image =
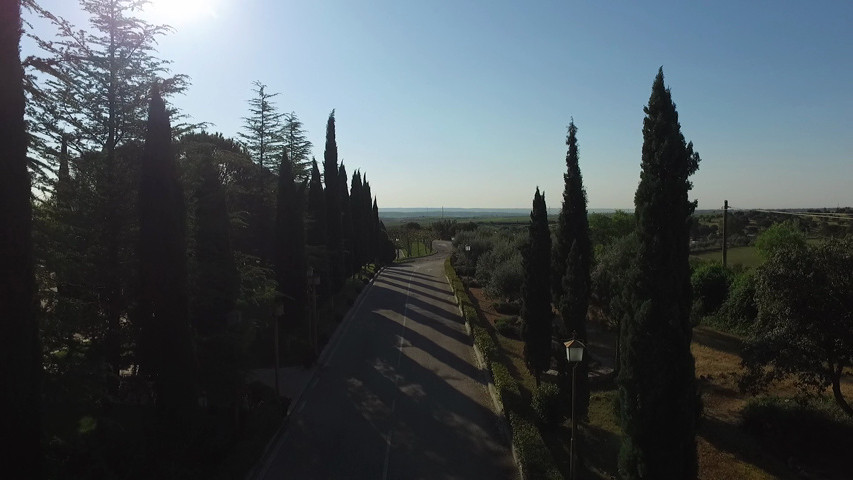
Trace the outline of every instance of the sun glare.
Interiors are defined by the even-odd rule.
[[[145,16],[149,17],[152,22],[165,23],[174,26],[206,20],[217,16],[219,0],[150,0],[149,4],[144,9]]]

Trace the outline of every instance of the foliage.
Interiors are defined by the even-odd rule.
[[[690,348],[692,333],[690,321],[689,218],[696,204],[687,200],[691,184],[688,179],[698,168],[699,158],[682,135],[677,112],[660,69],[654,82],[643,125],[643,144],[640,182],[634,198],[639,246],[636,264],[630,273],[629,288],[624,292],[631,315],[622,321],[618,384],[623,440],[619,458],[619,468],[623,478],[691,479],[697,477],[696,426],[698,407],[694,361]]]
[[[552,313],[550,289],[550,270],[551,236],[548,224],[546,202],[537,187],[533,201],[527,243],[522,249],[523,282],[521,287],[522,307],[521,315],[523,323],[522,336],[524,343],[524,355],[525,363],[538,382],[541,372],[548,369],[550,365],[550,353]]]
[[[185,421],[196,402],[192,372],[194,363],[188,314],[188,287],[185,230],[185,203],[171,145],[171,129],[164,103],[156,89],[152,94],[146,142],[142,160],[142,176],[140,186],[140,241],[139,245],[140,291],[137,317],[141,331],[139,344],[141,369],[154,380],[158,409],[169,422],[179,425]]]
[[[432,227],[435,232],[436,236],[441,240],[451,240],[456,231],[457,224],[457,220],[446,219],[442,219],[444,220],[439,220],[432,223]]]
[[[336,293],[342,288],[348,269],[344,269],[343,244],[342,203],[340,182],[347,183],[347,178],[339,179],[338,148],[337,150],[334,109],[327,120],[323,168],[323,173],[326,215],[325,219],[326,227],[326,242],[329,264],[329,281],[332,292]]]
[[[589,233],[591,244],[597,246],[607,246],[634,232],[636,222],[633,213],[629,213],[622,210],[617,210],[612,213],[593,213],[588,216],[589,228]]]
[[[524,407],[519,386],[507,368],[505,359],[494,337],[481,325],[477,312],[448,257],[445,261],[445,272],[450,282],[465,319],[471,326],[475,344],[484,356],[487,366],[490,370],[506,417],[509,421],[512,436],[513,446],[518,450],[520,466],[526,478],[556,480],[561,478],[552,456],[533,423],[521,413]]]
[[[307,134],[301,121],[293,111],[289,113],[284,113],[282,117],[283,121],[282,133],[283,149],[287,154],[293,167],[294,177],[300,181],[309,179],[311,167],[311,150],[313,146],[311,142],[307,139]]]
[[[699,266],[691,275],[691,285],[693,294],[694,302],[697,306],[696,313],[701,316],[716,313],[727,299],[729,291],[729,286],[731,282],[731,272],[725,267],[720,264],[714,263]]]
[[[253,81],[253,87],[254,97],[248,101],[250,108],[248,117],[243,117],[243,131],[239,135],[251,156],[252,160],[258,164],[270,170],[274,170],[283,152],[284,138],[282,131],[282,119],[284,115],[278,111],[273,100],[279,93],[270,93],[266,90],[267,86],[259,81]]]
[[[543,382],[536,387],[533,393],[531,405],[540,424],[553,427],[560,423],[562,415],[562,404],[563,399],[558,388],[555,384],[547,382]]]
[[[749,400],[741,412],[743,429],[758,440],[766,450],[783,459],[794,459],[824,471],[829,464],[835,464],[834,471],[847,471],[849,467],[849,439],[853,437],[853,419],[845,416],[835,404],[829,401],[818,399],[805,402],[782,398],[761,396]]]
[[[831,239],[817,246],[790,244],[777,248],[757,273],[755,298],[758,309],[758,317],[750,337],[744,346],[743,361],[747,371],[741,386],[751,389],[759,389],[774,380],[792,376],[797,379],[797,384],[803,394],[816,394],[831,386],[835,400],[844,412],[853,417],[853,410],[841,392],[840,383],[845,369],[853,365],[853,236],[842,239]]]
[[[618,329],[621,321],[629,313],[629,306],[625,302],[625,298],[622,294],[629,285],[630,278],[628,274],[632,269],[639,247],[636,234],[632,233],[602,249],[591,275],[591,301],[603,309],[608,316],[612,326]]]
[[[293,329],[303,324],[306,318],[308,281],[307,274],[307,263],[305,243],[305,226],[304,217],[306,180],[298,184],[293,164],[285,151],[280,161],[277,205],[276,212],[275,263],[276,277],[283,308],[283,317],[277,321],[288,322],[282,332]]]
[[[14,1],[0,4],[0,173],[0,284],[0,383],[4,392],[0,396],[0,440],[4,446],[0,458],[4,473],[10,478],[39,478],[42,474],[40,441],[42,408],[41,393],[41,375],[42,366],[36,304],[32,231],[31,182],[27,167],[27,138],[25,122],[24,74],[19,57],[21,30],[20,2]]]
[[[800,247],[806,245],[806,238],[795,221],[788,220],[784,222],[774,224],[757,237],[755,245],[761,256],[766,259],[773,255],[774,252],[785,247]]]
[[[519,319],[514,316],[503,316],[494,321],[495,329],[502,335],[509,337],[517,337],[519,334]]]
[[[486,292],[493,298],[498,298],[510,300],[516,300],[520,298],[523,279],[523,273],[521,263],[521,256],[518,251],[512,256],[498,264],[485,287]]]
[[[735,276],[729,288],[729,294],[722,306],[717,316],[718,321],[722,321],[725,329],[741,334],[746,334],[757,318],[758,312],[755,298],[756,288],[756,276],[754,270],[747,270]]]

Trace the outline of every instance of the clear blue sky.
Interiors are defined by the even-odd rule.
[[[683,132],[703,158],[691,193],[702,209],[719,208],[726,198],[734,208],[853,207],[853,2],[845,0],[779,1],[485,1],[325,0],[321,1],[223,0],[156,0],[149,17],[172,24],[177,31],[160,41],[160,56],[173,61],[173,71],[190,75],[193,87],[174,102],[195,120],[210,122],[226,136],[237,136],[256,79],[278,93],[279,109],[296,112],[307,126],[317,159],[322,158],[326,116],[336,108],[338,151],[351,174],[356,168],[365,171],[381,207],[530,207],[535,187],[544,189],[549,207],[560,207],[566,128],[572,116],[579,128],[580,162],[590,208],[631,208],[639,176],[643,113],[658,66],[662,66],[679,112]],[[72,0],[41,0],[42,6],[82,21]],[[191,15],[181,10],[202,4],[208,5]]]

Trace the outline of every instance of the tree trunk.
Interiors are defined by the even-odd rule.
[[[849,416],[853,417],[853,408],[848,404],[841,391],[840,383],[841,377],[843,374],[843,366],[839,365],[833,373],[832,384],[832,388],[835,400],[841,409]]]

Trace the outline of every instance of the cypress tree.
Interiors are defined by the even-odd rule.
[[[339,291],[343,284],[345,277],[343,258],[342,233],[342,213],[340,196],[341,192],[338,176],[338,154],[336,140],[334,109],[329,116],[326,129],[326,140],[324,154],[324,174],[325,188],[328,256],[329,260],[330,286],[333,292]]]
[[[618,379],[618,392],[624,436],[619,458],[619,469],[624,479],[658,479],[687,480],[697,478],[696,425],[698,407],[694,362],[690,349],[692,333],[689,317],[691,302],[689,256],[689,219],[697,203],[687,200],[691,185],[687,178],[698,169],[699,157],[693,150],[692,143],[685,143],[670,90],[665,87],[661,68],[654,81],[648,106],[644,108],[641,178],[635,197],[639,249],[627,291],[631,314],[622,321],[621,368]]]
[[[558,222],[553,260],[552,285],[556,285],[554,297],[568,333],[585,342],[587,338],[586,322],[590,291],[590,272],[592,261],[592,251],[589,235],[586,195],[579,166],[579,153],[577,139],[577,128],[571,120],[568,130],[566,143],[568,147],[566,158],[567,171],[564,175],[565,188],[563,194],[563,202]],[[589,402],[588,355],[576,368],[576,414],[583,418],[587,416]]]
[[[306,251],[308,258],[308,263],[316,270],[316,274],[325,277],[324,289],[328,282],[327,270],[328,266],[326,247],[326,217],[325,198],[319,170],[316,160],[312,160],[312,172],[308,188],[306,215]]]
[[[522,302],[521,317],[523,322],[522,337],[524,344],[524,357],[526,365],[539,385],[541,372],[548,369],[550,362],[551,330],[552,313],[551,308],[550,275],[551,237],[548,224],[546,203],[537,186],[534,197],[528,230],[528,240],[522,250],[522,262],[524,274],[522,289]]]
[[[278,290],[284,299],[284,311],[283,320],[294,325],[301,325],[304,319],[307,303],[307,262],[305,244],[304,207],[306,182],[297,184],[293,165],[285,151],[280,164],[277,204],[276,229],[276,259],[275,264]]]
[[[230,235],[230,222],[224,190],[220,181],[218,168],[211,155],[203,159],[200,168],[201,183],[196,193],[197,202],[196,215],[195,250],[197,269],[195,283],[196,294],[193,303],[193,324],[201,336],[224,332],[226,317],[234,308],[239,291],[239,275],[234,257]]]
[[[354,254],[353,250],[354,240],[354,229],[352,204],[348,187],[348,177],[345,166],[341,163],[338,173],[342,218],[342,254],[344,272],[346,276],[352,276],[358,271],[353,268],[353,262]]]
[[[21,31],[20,0],[1,0],[0,5],[0,173],[0,276],[0,381],[3,391],[0,395],[0,463],[4,474],[9,478],[40,478],[41,382],[41,358],[36,307],[32,238],[32,212],[30,200],[30,178],[27,168],[27,137],[24,119],[25,103],[23,84],[24,74],[19,55]]]
[[[351,183],[350,198],[350,202],[353,228],[352,247],[353,252],[352,259],[352,272],[357,273],[365,263],[365,253],[366,245],[363,233],[366,219],[363,213],[362,204],[362,200],[363,190],[360,171],[356,170],[353,175]]]
[[[147,133],[142,159],[139,193],[140,229],[139,261],[140,277],[139,317],[141,332],[139,345],[142,371],[154,378],[158,409],[165,421],[178,428],[184,427],[195,404],[192,349],[189,321],[184,197],[171,144],[171,129],[164,102],[155,88],[150,103]]]

